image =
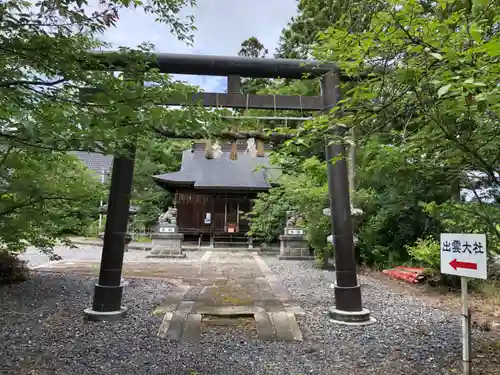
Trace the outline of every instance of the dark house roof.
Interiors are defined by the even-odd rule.
[[[110,173],[112,165],[113,160],[113,156],[109,155],[105,155],[93,152],[72,151],[68,154],[74,155],[84,163],[94,174],[99,176],[103,174],[106,175]]]
[[[237,160],[230,160],[230,155],[231,145],[222,145],[222,155],[214,159],[207,159],[204,152],[205,148],[205,144],[195,144],[192,149],[186,150],[183,153],[180,171],[153,176],[157,184],[167,189],[175,187],[191,187],[201,190],[213,190],[217,189],[236,190],[244,190],[265,191],[272,187],[272,181],[277,174],[277,170],[271,167],[267,155],[263,157],[254,157],[249,153],[245,152],[246,148],[246,144],[238,145],[238,155]]]

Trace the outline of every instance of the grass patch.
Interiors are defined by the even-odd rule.
[[[212,301],[217,305],[232,305],[236,306],[241,305],[249,305],[253,304],[253,299],[248,294],[244,288],[233,288],[227,285],[220,285],[212,288]]]
[[[146,236],[135,236],[133,240],[134,242],[145,243],[151,243],[152,241],[150,237]]]
[[[476,292],[472,294],[472,297],[475,302],[474,306],[476,310],[490,317],[495,320],[500,320],[500,283],[497,281],[491,281],[487,280],[476,284]]]

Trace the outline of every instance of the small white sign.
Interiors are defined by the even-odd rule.
[[[487,279],[487,259],[486,238],[486,234],[443,233],[440,237],[440,247],[441,273],[472,278]]]
[[[160,232],[163,233],[171,233],[175,232],[175,228],[173,227],[160,227]]]
[[[288,234],[291,235],[301,235],[303,234],[303,230],[301,229],[288,229]]]

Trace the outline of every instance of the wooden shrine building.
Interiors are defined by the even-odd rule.
[[[259,192],[265,192],[274,185],[272,181],[277,175],[277,169],[271,168],[267,155],[268,146],[258,142],[255,152],[251,152],[246,142],[216,145],[216,149],[209,143],[193,143],[192,148],[184,151],[182,157],[182,162],[180,171],[153,176],[157,184],[175,194],[175,203],[177,210],[177,223],[179,232],[184,234],[186,240],[199,240],[205,243],[209,241],[211,245],[244,242],[251,243],[251,239],[246,236],[250,225],[244,215],[251,211],[252,201]]]

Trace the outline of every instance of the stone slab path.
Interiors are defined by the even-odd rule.
[[[233,252],[207,251],[203,253],[189,254],[187,259],[170,260],[139,260],[131,262],[124,261],[123,277],[163,279],[175,285],[173,290],[168,296],[152,313],[157,316],[162,314],[163,320],[157,332],[158,336],[167,340],[178,341],[199,342],[204,322],[217,321],[219,325],[229,325],[240,320],[250,320],[261,340],[282,341],[302,341],[302,335],[294,316],[304,313],[293,297],[281,284],[262,258],[255,252]],[[97,274],[99,269],[99,261],[59,261],[37,267],[38,272],[67,272],[87,274]]]

